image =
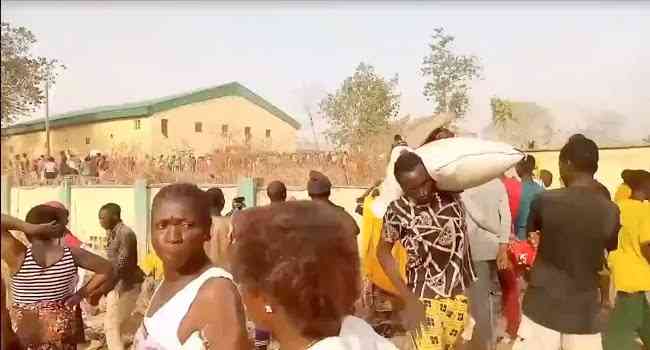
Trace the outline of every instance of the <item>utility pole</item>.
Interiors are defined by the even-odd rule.
[[[50,139],[49,115],[49,82],[50,81],[46,80],[45,93],[45,122],[46,144],[46,153],[49,158],[51,156]]]
[[[305,104],[305,108],[309,117],[311,125],[313,136],[313,140],[315,147],[317,151],[320,151],[317,135],[315,128],[314,121],[310,106],[307,104]]]
[[[315,86],[311,86],[303,84],[301,91],[301,97],[303,110],[307,113],[311,125],[313,140],[313,144],[316,149],[316,151],[320,151],[320,149],[317,134],[315,127],[314,118],[312,111],[312,103],[316,95]]]

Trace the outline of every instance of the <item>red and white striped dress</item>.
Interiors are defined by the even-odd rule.
[[[27,249],[23,263],[17,273],[12,276],[11,288],[13,299],[11,311],[14,329],[18,337],[28,350],[61,350],[76,349],[76,344],[84,340],[83,325],[77,305],[72,307],[65,305],[65,300],[75,293],[76,281],[78,267],[69,248],[63,247],[64,253],[59,261],[47,267],[40,266],[34,258],[31,247]]]

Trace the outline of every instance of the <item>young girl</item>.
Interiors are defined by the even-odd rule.
[[[204,250],[204,244],[210,240],[211,221],[209,200],[205,193],[195,185],[178,183],[162,188],[154,198],[152,208],[152,246],[163,263],[163,280],[154,294],[144,318],[143,324],[136,334],[135,349],[142,350],[209,349],[225,349],[229,350],[250,349],[245,326],[244,313],[239,294],[228,272],[212,265]]]
[[[13,327],[20,342],[27,350],[74,350],[84,339],[82,324],[77,307],[82,298],[93,297],[105,284],[110,283],[112,268],[108,261],[82,249],[59,245],[59,239],[63,236],[67,222],[67,211],[43,205],[39,205],[29,211],[26,218],[27,223],[34,225],[56,222],[55,229],[45,232],[25,230],[31,246],[27,247],[8,231],[17,227],[6,223],[3,216],[2,231],[2,255],[12,275],[11,287],[13,302],[10,312],[14,323]],[[78,267],[93,271],[95,275],[88,284],[75,292],[75,285]]]
[[[279,342],[283,350],[397,350],[394,345],[374,332],[371,326],[364,321],[351,315],[360,291],[360,264],[355,236],[356,224],[347,213],[328,204],[309,201],[295,201],[245,210],[233,218],[233,229],[232,266],[240,286],[247,309],[255,324],[270,331]]]

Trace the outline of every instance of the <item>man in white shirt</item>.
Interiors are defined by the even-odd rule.
[[[507,246],[509,239],[511,224],[511,217],[506,189],[503,183],[498,179],[494,179],[486,184],[466,190],[460,195],[467,213],[467,229],[474,266],[479,278],[469,289],[470,307],[470,313],[476,323],[471,342],[470,349],[491,350],[495,348],[494,321],[491,307],[490,292],[499,288],[496,282],[496,269],[504,269],[508,267]]]

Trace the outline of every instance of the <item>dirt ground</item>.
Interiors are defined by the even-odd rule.
[[[87,314],[84,320],[86,327],[86,335],[88,342],[79,346],[79,350],[106,350],[105,341],[103,334],[103,320],[104,312],[93,315]],[[126,334],[133,334],[142,321],[141,317],[133,317],[122,325],[122,331]],[[396,346],[401,350],[413,350],[409,338],[404,336],[391,339]],[[601,319],[603,329],[609,315],[609,309],[603,308]],[[497,335],[503,335],[504,321],[499,321],[496,326],[497,328]],[[510,344],[502,343],[498,345],[496,350],[509,350],[513,347]],[[280,350],[278,343],[273,343],[269,350]],[[639,350],[643,350],[642,346],[639,346]],[[129,338],[128,336],[125,340]]]
[[[86,335],[87,343],[79,345],[79,350],[106,350],[103,328],[103,322],[105,306],[102,301],[97,308],[91,308],[84,305],[84,321],[86,328]],[[128,319],[122,326],[122,333],[128,335],[123,339],[128,342],[132,341],[132,336],[142,322],[142,315],[146,308],[146,304],[153,292],[152,287],[148,286],[144,288],[150,293],[143,293],[138,301],[136,308],[136,315]],[[411,350],[410,341],[407,337],[398,337],[391,339],[400,350]],[[601,326],[604,331],[611,309],[603,307],[601,315]],[[504,334],[504,324],[503,320],[496,321],[496,333],[499,337]],[[499,344],[496,350],[511,350],[511,344]],[[273,343],[270,350],[279,350],[279,344]],[[499,303],[495,303],[495,311],[497,315],[501,312],[497,309]],[[5,276],[6,265],[3,263],[2,269]],[[643,350],[641,344],[638,350]]]

